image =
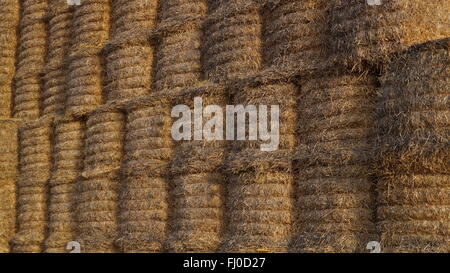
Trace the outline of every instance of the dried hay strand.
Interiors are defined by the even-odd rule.
[[[46,62],[45,67],[44,84],[42,98],[43,115],[60,115],[64,114],[66,97],[68,64],[67,63],[68,51],[70,47],[71,26],[73,11],[72,7],[68,5],[66,0],[49,0],[48,19],[49,28]]]
[[[167,177],[155,175],[151,171],[135,170],[131,168],[123,168],[123,181],[120,192],[120,215],[119,236],[116,242],[122,251],[126,253],[154,253],[163,251],[163,244],[166,238],[168,230],[169,208],[168,197],[169,193]]]
[[[171,192],[171,211],[170,234],[166,244],[170,252],[216,252],[220,246],[225,225],[224,217],[225,205],[225,177],[220,168],[224,163],[227,153],[227,142],[218,140],[211,141],[205,140],[178,141],[175,145],[170,169],[172,177]],[[225,107],[228,99],[224,89],[213,87],[210,89],[206,88],[192,89],[178,96],[178,100],[193,109],[194,97],[201,96],[205,105],[213,104]],[[203,115],[203,122],[208,119]]]
[[[76,185],[80,178],[83,166],[84,147],[85,137],[85,126],[84,122],[74,120],[65,118],[60,118],[55,121],[54,131],[53,162],[52,176],[50,180],[49,217],[48,236],[46,242],[46,252],[51,253],[65,253],[67,243],[74,240],[76,235],[76,214],[75,206],[77,190]]]
[[[114,107],[109,107],[109,105],[105,105],[88,114],[86,125],[87,129],[86,134],[85,155],[83,177],[88,178],[94,177],[104,173],[108,173],[120,168],[123,156],[123,151],[125,128],[125,115],[121,110]]]
[[[375,193],[372,180],[374,151],[375,130],[376,78],[367,74],[355,74],[344,71],[324,71],[321,75],[303,80],[301,94],[299,98],[300,105],[297,156],[297,196],[298,220],[296,224],[296,234],[293,244],[293,250],[301,252],[363,252],[370,239],[375,239],[374,220]]]
[[[231,78],[242,77],[256,72],[260,70],[262,61],[261,50],[261,46],[262,20],[259,13],[259,4],[252,1],[233,0],[225,3],[221,2],[218,8],[211,12],[205,22],[205,33],[208,33],[204,43],[204,61],[205,77],[209,80],[216,82],[224,81]]]
[[[102,66],[102,58],[97,52],[97,50],[85,50],[87,51],[76,53],[71,53],[69,57],[70,59],[68,68],[67,95],[66,99],[65,112],[66,116],[82,117],[103,103],[102,92],[104,73]]]
[[[71,52],[77,52],[75,53],[83,52],[87,50],[101,50],[106,43],[109,37],[110,27],[110,12],[111,8],[110,4],[110,0],[83,0],[80,5],[75,7],[73,16],[73,20],[71,29],[72,37],[72,43]]]
[[[162,2],[160,15],[161,19],[158,26],[160,29],[165,25],[170,25],[181,21],[186,23],[173,31],[166,32],[161,36],[158,45],[156,59],[155,88],[158,90],[178,88],[187,88],[193,86],[202,80],[201,47],[203,38],[202,25],[207,13],[207,6],[204,0],[187,1],[185,0],[171,0]]]
[[[378,130],[379,147],[377,173],[380,178],[377,185],[379,206],[378,215],[382,246],[385,252],[440,252],[445,253],[450,251],[449,229],[450,219],[448,199],[450,183],[449,102],[449,38],[415,46],[396,56],[386,66],[386,71],[382,77],[382,86],[380,92]]]
[[[388,0],[377,6],[370,6],[364,1],[353,0],[349,1],[336,1],[331,11],[333,40],[334,50],[338,60],[351,67],[360,67],[366,63],[377,66],[389,60],[392,53],[401,51],[413,45],[450,36],[449,18],[450,6],[444,1],[435,0],[425,1]]]
[[[152,81],[153,48],[147,43],[139,43],[128,45],[116,46],[106,53],[106,76],[107,86],[105,87],[107,95],[107,101],[124,100],[145,96],[150,92]]]
[[[10,1],[3,1],[0,4],[0,49],[2,53],[0,55],[0,117],[5,118],[11,117],[12,102],[13,94],[13,80],[15,69],[15,60],[17,40],[17,28],[19,23],[20,5],[18,0],[12,0]]]
[[[112,253],[117,252],[114,242],[117,236],[118,227],[119,199],[118,193],[119,189],[119,180],[117,171],[111,171],[113,172],[103,173],[98,176],[94,176],[84,179],[78,183],[77,192],[76,210],[77,222],[77,240],[81,245],[81,251],[84,253]]]
[[[18,182],[17,213],[18,232],[12,240],[12,248],[13,252],[42,252],[47,229],[47,217],[48,181],[50,177],[52,164],[51,153],[52,126],[53,118],[41,118],[41,119],[23,124],[19,130],[19,137],[20,143],[19,154],[20,174]]]
[[[0,253],[6,253],[10,252],[10,241],[13,237],[16,231],[16,184],[18,172],[18,128],[21,123],[17,120],[7,119],[5,120],[0,120]]]
[[[154,28],[156,23],[158,1],[148,0],[117,0],[111,2],[111,36],[112,40],[126,33],[129,33],[139,29],[144,29],[148,30]]]
[[[262,12],[262,18],[264,18],[263,45],[263,56],[265,66],[290,67],[298,67],[299,71],[317,70],[326,66],[329,61],[330,50],[328,44],[330,37],[330,31],[328,15],[331,1],[323,0],[318,1],[312,0],[296,0],[292,1],[282,0],[270,0],[265,3]]]
[[[40,115],[40,99],[42,91],[42,81],[40,76],[43,71],[45,63],[47,33],[45,21],[45,17],[48,6],[47,0],[24,0],[21,7],[21,16],[19,28],[19,36],[17,52],[17,65],[16,73],[14,77],[15,84],[14,103],[14,118],[37,119]]]

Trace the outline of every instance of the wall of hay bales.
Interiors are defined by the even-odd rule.
[[[421,1],[387,0],[380,6],[369,6],[363,1],[263,0],[81,0],[81,5],[69,6],[66,0],[13,0],[0,2],[0,252],[68,252],[67,244],[72,241],[80,242],[82,252],[365,252],[368,241],[379,241],[383,252],[450,252],[448,206],[450,178],[449,149],[448,5],[443,1]],[[277,151],[260,151],[265,141],[211,141],[207,140],[175,141],[171,135],[172,124],[179,118],[171,116],[172,107],[183,103],[192,109],[202,97],[202,105],[278,105],[280,112],[279,143]],[[206,122],[211,117],[196,112],[191,119]],[[202,136],[201,128],[193,127],[193,135]]]

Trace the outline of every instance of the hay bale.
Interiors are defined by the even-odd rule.
[[[131,42],[127,40],[127,44],[118,46],[106,53],[106,79],[108,84],[105,88],[107,93],[107,101],[122,100],[131,99],[144,96],[150,92],[152,81],[153,48],[147,43],[135,43],[129,44]]]
[[[449,60],[449,38],[416,46],[398,55],[388,64],[382,79],[378,111],[378,160],[377,173],[380,178],[377,185],[379,202],[378,213],[379,222],[378,227],[381,233],[381,243],[385,252],[450,252],[448,199],[450,184],[450,150],[449,113]]]
[[[17,52],[17,62],[16,73],[14,77],[15,84],[14,103],[14,118],[35,119],[39,117],[40,113],[40,99],[42,91],[42,83],[41,74],[44,68],[45,62],[47,33],[45,21],[45,17],[48,6],[47,0],[24,0],[21,6],[21,16],[19,28],[19,38]]]
[[[0,253],[8,253],[10,250],[10,242],[16,231],[16,184],[18,173],[18,128],[20,123],[16,120],[7,119],[5,120],[0,120]]]
[[[117,242],[123,252],[162,252],[167,230],[167,224],[169,216],[168,190],[168,165],[172,152],[171,123],[169,101],[165,94],[160,94],[161,96],[154,95],[150,100],[134,101],[127,106],[127,119],[124,150],[125,155],[122,173],[123,180],[120,196],[120,233]]]
[[[99,174],[98,176],[91,176],[84,179],[78,183],[77,188],[76,214],[77,218],[77,240],[81,245],[81,251],[84,253],[112,253],[117,252],[114,242],[117,236],[118,226],[118,201],[119,181],[117,171],[111,171],[111,172]]]
[[[280,110],[279,125],[279,136],[280,142],[276,151],[267,152],[259,150],[265,141],[255,140],[235,141],[227,163],[227,168],[229,175],[227,204],[229,221],[226,240],[223,247],[225,252],[287,252],[292,230],[294,215],[294,178],[291,166],[291,160],[296,142],[297,102],[297,87],[288,81],[269,81],[263,80],[267,83],[254,86],[246,84],[239,86],[234,90],[233,99],[233,104],[252,105],[258,106],[263,105],[268,105],[268,120],[270,120],[270,107],[277,104]],[[246,121],[247,127],[250,121]]]
[[[265,3],[262,12],[262,17],[264,21],[264,29],[263,33],[264,45],[263,49],[264,61],[265,66],[292,67],[297,67],[300,71],[317,70],[327,65],[329,61],[329,50],[328,45],[330,38],[329,19],[328,15],[331,1],[325,0],[296,0],[292,1],[284,0],[270,0]]]
[[[86,134],[85,155],[84,164],[83,177],[88,178],[95,177],[103,173],[108,173],[116,170],[120,168],[123,156],[123,149],[125,129],[125,114],[117,107],[105,105],[88,114],[86,125],[87,129]]]
[[[76,186],[81,174],[83,166],[84,147],[85,137],[85,123],[66,118],[62,118],[55,121],[54,131],[53,160],[53,168],[51,178],[49,182],[50,186],[49,211],[49,232],[46,241],[46,252],[51,253],[62,253],[66,252],[67,243],[75,240],[76,232],[76,211],[75,206],[77,190]]]
[[[157,27],[161,28],[165,25],[170,25],[179,22],[184,22],[184,24],[172,31],[163,33],[158,44],[156,59],[155,88],[158,90],[191,87],[202,80],[201,47],[203,36],[201,25],[206,16],[207,10],[206,0],[200,0],[190,1],[184,0],[168,0],[161,3],[160,21]]]
[[[208,33],[204,43],[204,67],[206,79],[216,82],[225,80],[230,78],[241,77],[257,72],[261,67],[262,60],[261,53],[261,43],[262,21],[259,12],[259,4],[251,1],[232,0],[234,1],[221,2],[219,6],[208,17],[205,22],[205,33]]]
[[[45,68],[44,83],[42,98],[43,115],[59,115],[64,114],[64,107],[66,98],[68,65],[67,63],[68,51],[70,47],[71,26],[73,11],[72,6],[68,5],[66,0],[49,0],[48,19],[48,33],[47,52]]]
[[[300,100],[299,141],[296,158],[298,162],[297,179],[297,195],[298,219],[293,247],[295,251],[306,252],[363,252],[368,242],[376,239],[374,228],[374,218],[375,195],[372,178],[372,167],[374,154],[373,147],[375,136],[375,116],[376,77],[364,74],[354,74],[342,70],[323,71],[321,75],[303,79]]]
[[[100,50],[106,43],[109,38],[110,26],[110,12],[111,8],[110,4],[110,0],[83,0],[80,5],[75,7],[71,29],[72,35],[72,43],[71,52],[82,52],[88,50]]]
[[[172,252],[215,252],[219,247],[222,240],[225,222],[223,216],[225,208],[225,178],[220,168],[223,164],[226,157],[227,150],[225,141],[216,141],[197,140],[193,141],[181,141],[175,143],[170,169],[172,177],[171,194],[171,212],[170,233],[167,243],[167,249]],[[183,103],[193,109],[194,97],[201,96],[205,105],[213,104],[223,106],[227,104],[228,99],[223,89],[219,87],[201,88],[188,90],[177,98],[177,102]]]
[[[19,0],[14,0],[10,1],[3,1],[0,4],[0,49],[2,53],[0,57],[0,117],[5,118],[11,117],[13,90],[13,80],[15,69],[15,60],[17,40],[17,29],[19,22],[20,7]]]
[[[450,10],[447,2],[436,0],[428,1],[384,0],[381,5],[369,6],[366,1],[352,0],[350,1],[334,1],[331,11],[333,40],[333,49],[339,61],[351,67],[360,67],[367,63],[377,66],[389,60],[392,53],[401,51],[413,45],[450,36],[449,19],[448,14]]]
[[[158,1],[148,0],[119,0],[111,2],[111,36],[112,40],[124,34],[122,33],[128,33],[138,29],[153,29],[156,23],[157,9]]]
[[[48,180],[51,174],[52,162],[51,158],[52,118],[41,118],[41,119],[27,123],[21,126],[19,130],[20,147],[19,150],[19,158],[20,174],[18,182],[17,213],[18,232],[14,237],[12,241],[12,250],[15,252],[42,252],[47,229],[47,216]]]
[[[100,105],[103,101],[102,92],[104,72],[102,68],[102,58],[97,52],[97,50],[85,50],[87,51],[76,53],[71,53],[70,56],[68,72],[69,79],[67,82],[68,90],[67,88],[66,108],[65,115],[78,117],[83,116]]]

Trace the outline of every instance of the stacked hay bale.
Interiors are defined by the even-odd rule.
[[[249,73],[258,71],[261,67],[261,42],[262,22],[259,12],[260,5],[253,1],[235,0],[229,1],[220,1],[220,3],[216,3],[213,10],[209,15],[205,23],[205,30],[208,34],[205,40],[204,47],[205,62],[204,66],[207,79],[216,82],[222,82],[228,79],[245,76]]]
[[[16,64],[17,62],[16,73],[14,77],[15,83],[14,106],[14,118],[35,119],[40,116],[40,101],[42,89],[42,85],[41,74],[44,68],[46,52],[46,44],[47,36],[45,20],[47,6],[47,0],[23,0],[21,8],[22,12],[20,20],[19,38]]]
[[[83,0],[80,5],[75,7],[71,28],[72,38],[69,59],[69,74],[68,88],[66,102],[66,114],[74,116],[82,116],[92,110],[103,102],[102,93],[104,74],[102,67],[103,60],[101,56],[101,51],[109,37],[109,19],[110,5],[109,0]]]
[[[157,1],[148,0],[128,1],[114,1],[112,5],[112,39],[108,44],[105,50],[106,62],[106,79],[108,83],[106,87],[107,101],[122,100],[135,98],[144,96],[150,92],[152,77],[153,49],[149,42],[146,38],[150,29],[154,28],[156,19]]]
[[[86,125],[87,129],[86,134],[84,168],[82,175],[84,179],[78,185],[78,202],[77,206],[78,228],[78,236],[83,252],[116,252],[114,241],[117,235],[118,209],[118,188],[119,184],[118,173],[123,155],[123,138],[125,127],[125,116],[121,111],[119,106],[104,105],[89,113]]]
[[[299,98],[300,114],[298,139],[299,141],[297,158],[298,162],[297,195],[298,219],[294,250],[302,252],[362,252],[369,241],[374,239],[374,192],[371,167],[373,156],[372,148],[374,140],[376,78],[366,74],[354,74],[344,71],[331,69],[318,75],[302,79],[302,90]]]
[[[44,85],[42,97],[42,107],[43,115],[59,115],[64,114],[67,84],[67,74],[68,70],[67,61],[68,52],[70,45],[70,27],[72,20],[72,6],[68,5],[66,0],[48,0],[49,7],[48,10],[48,25],[49,32],[47,50],[47,56],[45,66]]]
[[[267,105],[267,113],[260,113],[259,122],[261,122],[261,114],[266,115],[268,123],[267,127],[269,132],[279,133],[279,144],[265,151],[263,145],[268,141],[258,141],[252,140],[236,141],[230,154],[228,170],[230,174],[230,179],[228,187],[229,230],[228,238],[223,249],[230,252],[287,252],[295,216],[293,208],[294,202],[294,178],[291,166],[291,160],[296,141],[295,131],[297,119],[296,107],[297,88],[287,78],[274,81],[268,81],[261,85],[254,86],[245,84],[235,89],[234,100],[235,104],[254,105],[261,111],[261,105]],[[279,120],[276,120],[272,109],[273,105],[279,107]],[[270,123],[279,121],[279,132],[272,132],[278,129],[272,128]],[[250,118],[246,125],[258,126],[258,122],[253,123]],[[261,137],[262,130],[260,125],[259,136]]]
[[[17,40],[17,29],[19,22],[20,7],[19,0],[12,0],[8,1],[2,1],[0,4],[0,50],[2,53],[0,57],[0,117],[5,118],[11,117],[12,101],[12,88],[13,84],[12,82],[15,70],[15,60]]]
[[[55,122],[54,128],[53,163],[52,175],[49,183],[50,187],[49,210],[49,229],[48,236],[46,240],[46,252],[53,253],[59,253],[66,252],[66,247],[68,243],[75,240],[76,224],[75,205],[76,197],[76,187],[80,177],[83,166],[83,161],[85,134],[85,126],[84,122],[74,120],[70,118],[58,118]]]
[[[364,65],[366,63],[373,65],[379,65],[389,60],[391,54],[405,49],[412,45],[421,43],[431,40],[443,38],[450,36],[450,19],[448,15],[450,11],[450,7],[446,1],[434,0],[428,1],[384,0],[381,5],[368,5],[368,1],[353,0],[345,1],[333,1],[333,7],[331,11],[333,40],[332,45],[339,61],[351,67]]]
[[[123,176],[120,199],[120,234],[118,242],[123,252],[162,252],[163,244],[167,233],[169,213],[168,193],[168,168],[172,152],[172,147],[170,109],[170,102],[165,94],[160,94],[134,102],[127,106],[127,120],[124,150],[126,154],[122,171]]]
[[[169,0],[162,2],[161,6],[160,19],[158,26],[158,34],[160,34],[156,58],[155,88],[158,90],[178,88],[184,88],[194,86],[202,79],[201,54],[202,35],[201,26],[207,13],[207,6],[205,0]]]
[[[264,33],[264,62],[266,66],[289,67],[297,67],[301,72],[319,69],[324,66],[329,62],[329,51],[328,47],[329,37],[329,19],[328,14],[331,1],[325,0],[268,0],[263,7]]]
[[[20,174],[18,184],[18,190],[17,209],[18,217],[17,221],[18,225],[18,232],[13,239],[13,252],[42,252],[47,229],[47,211],[48,189],[48,180],[51,174],[51,169],[52,163],[51,156],[52,118],[42,118],[35,121],[31,121],[21,126],[19,131],[20,143]]]
[[[6,253],[10,251],[10,241],[14,235],[16,230],[16,184],[18,173],[18,130],[19,122],[16,120],[6,119],[4,120],[0,120],[0,253]]]
[[[179,141],[175,147],[170,170],[172,175],[171,203],[172,203],[171,233],[167,243],[168,250],[172,252],[215,252],[220,245],[224,233],[225,178],[220,168],[226,156],[226,142],[222,140],[196,140],[194,136],[202,135],[202,128],[195,127],[190,130],[195,140],[186,141]],[[184,104],[193,109],[195,98],[201,97],[204,105],[218,105],[224,108],[228,100],[224,88],[213,85],[206,85],[196,88],[188,89],[177,95],[175,105]],[[211,117],[199,116],[195,112],[193,119],[199,123],[207,121]]]
[[[382,78],[382,85],[380,96],[378,127],[380,144],[380,161],[377,169],[380,180],[378,184],[379,201],[378,214],[379,220],[378,227],[381,233],[382,252],[441,252],[448,253],[450,249],[450,217],[448,204],[450,193],[450,117],[449,108],[450,87],[449,52],[450,38],[417,46],[397,56],[387,65],[387,69]]]

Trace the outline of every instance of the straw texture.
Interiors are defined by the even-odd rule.
[[[0,253],[8,253],[10,250],[10,241],[14,235],[16,230],[16,184],[18,173],[18,126],[21,124],[16,120],[7,119],[5,120],[0,120]]]
[[[51,157],[52,119],[45,118],[23,124],[20,128],[19,134],[20,144],[20,174],[18,184],[18,190],[17,209],[18,217],[17,221],[18,225],[18,232],[12,240],[13,248],[13,252],[31,253],[42,252],[47,230],[47,221],[48,179],[50,179],[52,163]]]
[[[17,41],[17,29],[19,22],[20,7],[19,0],[12,0],[8,1],[2,1],[0,4],[0,51],[2,52],[0,56],[0,118],[7,118],[11,117],[12,102],[13,94],[13,80],[15,69],[15,60]]]
[[[24,0],[21,4],[21,14],[19,30],[19,35],[16,64],[17,62],[16,73],[14,77],[15,82],[14,105],[14,118],[37,119],[40,115],[40,102],[43,89],[41,75],[43,71],[45,63],[47,36],[48,34],[46,29],[45,18],[48,5],[47,0]]]
[[[46,241],[46,252],[51,253],[62,253],[66,252],[67,243],[75,240],[77,223],[76,220],[76,209],[75,205],[77,196],[77,183],[80,178],[83,166],[83,162],[85,135],[85,123],[65,118],[62,118],[55,121],[54,129],[53,150],[53,168],[51,178],[49,183],[50,187],[49,210],[49,232]]]
[[[296,227],[297,236],[294,240],[294,250],[301,252],[363,252],[369,241],[376,240],[374,218],[375,195],[372,177],[373,152],[375,113],[376,80],[372,75],[354,74],[344,71],[325,71],[319,76],[302,80],[302,88],[300,98],[299,144],[297,148],[298,171],[297,186],[297,195],[298,219]]]
[[[59,115],[64,114],[64,109],[66,97],[67,83],[67,75],[68,69],[67,58],[70,45],[71,26],[73,13],[72,6],[68,5],[66,0],[48,0],[49,7],[47,12],[48,26],[48,32],[47,53],[45,66],[44,83],[42,98],[42,115]]]
[[[398,55],[387,65],[387,69],[383,76],[378,110],[379,158],[378,173],[380,180],[377,186],[379,194],[379,203],[378,212],[379,220],[378,227],[381,233],[381,242],[386,252],[441,252],[446,253],[450,251],[450,218],[448,205],[450,184],[450,127],[449,101],[450,91],[449,48],[449,38],[413,47],[407,51]]]
[[[312,70],[316,70],[326,65],[329,60],[329,48],[328,44],[330,40],[329,14],[330,4],[334,1],[322,0],[270,0],[265,3],[262,14],[264,25],[263,38],[264,36],[264,45],[263,49],[265,66],[292,67],[296,67],[301,71]]]
[[[118,242],[123,252],[162,252],[163,244],[167,234],[169,211],[168,195],[169,191],[168,171],[169,163],[172,153],[171,123],[169,102],[167,98],[155,96],[152,100],[133,103],[128,109],[125,142],[124,150],[126,154],[122,171],[123,177],[120,198],[120,233]]]
[[[72,37],[69,58],[69,71],[68,92],[66,102],[66,114],[74,116],[83,116],[96,107],[103,103],[103,97],[102,88],[104,84],[105,72],[103,68],[104,61],[101,55],[101,50],[105,45],[109,37],[110,5],[109,0],[82,0],[80,6],[75,7],[71,29]]]
[[[381,5],[369,6],[366,1],[352,0],[339,0],[334,2],[331,11],[333,40],[334,52],[340,62],[352,67],[360,67],[367,63],[377,66],[389,60],[392,53],[401,51],[413,45],[450,36],[450,19],[448,15],[450,11],[450,5],[445,1],[436,0],[424,1],[392,0],[384,0]]]
[[[196,0],[192,1],[184,0],[169,0],[162,2],[161,6],[160,19],[158,26],[161,29],[180,22],[184,22],[184,24],[173,30],[164,32],[161,36],[158,44],[156,60],[155,87],[157,90],[192,87],[202,79],[201,55],[201,49],[203,34],[201,27],[207,12],[207,6],[205,0]]]
[[[205,24],[205,30],[207,34],[204,43],[204,51],[205,61],[204,66],[206,79],[216,82],[222,82],[228,78],[242,77],[260,70],[262,61],[261,52],[261,46],[262,20],[259,13],[259,4],[252,1],[233,0],[231,1],[221,1],[217,8],[207,17]]]
[[[219,248],[224,233],[225,179],[224,175],[220,168],[226,158],[227,150],[225,141],[191,140],[193,141],[178,141],[175,146],[170,170],[172,175],[171,196],[172,212],[170,236],[167,243],[168,250],[172,252],[215,252]],[[228,99],[223,89],[217,87],[205,88],[192,89],[179,96],[177,104],[182,103],[193,109],[194,97],[201,96],[205,105],[213,104],[225,107]],[[201,117],[201,122],[207,121],[208,117]]]

